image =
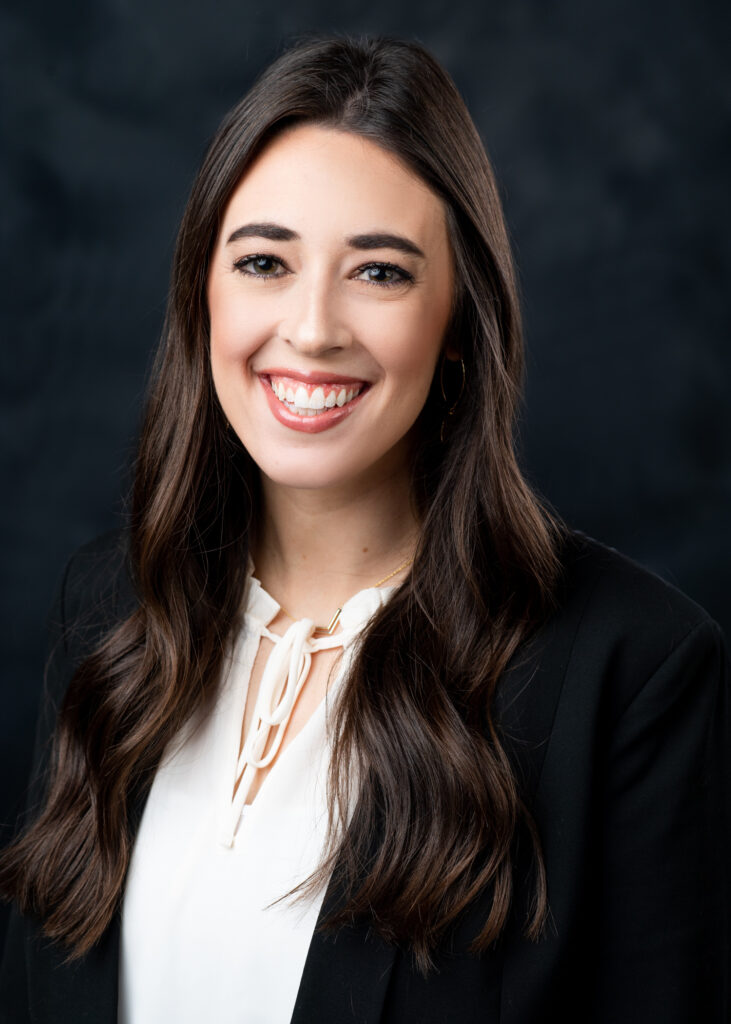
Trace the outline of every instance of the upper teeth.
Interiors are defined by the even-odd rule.
[[[361,392],[362,385],[346,387],[328,384],[314,387],[310,394],[304,385],[296,385],[270,379],[272,389],[280,401],[285,401],[296,409],[318,411],[336,406],[341,407]]]

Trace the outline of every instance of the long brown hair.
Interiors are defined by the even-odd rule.
[[[537,937],[548,908],[540,846],[492,715],[494,689],[512,656],[549,613],[559,570],[560,524],[541,506],[517,467],[514,432],[523,368],[521,325],[513,264],[497,188],[481,139],[451,78],[419,44],[386,38],[329,36],[301,39],[272,63],[219,127],[192,188],[177,242],[167,314],[141,433],[132,502],[128,562],[138,601],[132,613],[108,632],[74,672],[57,719],[45,802],[39,814],[0,859],[0,891],[40,917],[46,934],[67,944],[73,959],[98,941],[119,905],[133,841],[132,802],[144,795],[166,745],[191,715],[215,699],[224,653],[238,625],[248,553],[258,510],[257,468],[244,448],[229,436],[211,378],[205,287],[211,253],[226,202],[256,153],[284,127],[306,120],[366,136],[399,157],[445,201],[458,283],[448,337],[466,364],[464,391],[441,439],[445,407],[436,378],[420,418],[419,445],[413,463],[413,488],[423,524],[411,573],[367,628],[337,707],[334,752],[330,773],[331,842],[315,882],[335,868],[344,898],[325,923],[330,928],[366,914],[383,937],[409,946],[423,970],[438,940],[477,893],[491,887],[491,909],[475,948],[484,949],[499,936],[507,920],[512,890],[511,856],[518,829],[526,824],[535,846],[535,907],[526,934]],[[357,809],[347,829],[337,826],[352,777],[361,780]]]

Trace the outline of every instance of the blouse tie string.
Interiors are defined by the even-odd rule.
[[[312,619],[306,618],[293,622],[281,637],[262,625],[261,634],[274,643],[261,679],[252,722],[238,759],[236,770],[237,788],[231,804],[231,815],[224,845],[232,846],[235,831],[257,770],[270,764],[277,754],[297,699],[308,677],[314,652],[344,645],[354,631],[347,630],[327,636],[314,638],[313,634],[317,627]],[[273,730],[274,734],[270,750],[265,750]]]

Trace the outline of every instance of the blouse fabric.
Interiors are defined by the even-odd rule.
[[[290,1021],[302,973],[326,886],[303,902],[277,901],[315,869],[323,851],[327,821],[326,776],[330,752],[329,715],[362,628],[395,588],[364,588],[342,606],[339,631],[331,636],[313,638],[314,623],[307,619],[294,622],[282,637],[267,629],[281,607],[250,574],[242,629],[227,659],[215,707],[207,715],[192,719],[166,751],[154,778],[134,846],[123,899],[118,1012],[118,1024],[198,1024],[205,1019],[221,1024],[286,1024]],[[244,801],[257,770],[250,762],[267,763],[262,754],[271,728],[275,733],[273,751],[278,747],[277,722],[284,728],[315,651],[342,645],[343,652],[326,696],[301,730],[275,760],[251,805]],[[274,643],[262,676],[254,719],[240,756],[240,736],[250,676],[262,635]]]

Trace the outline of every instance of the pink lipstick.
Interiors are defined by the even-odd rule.
[[[352,413],[370,387],[369,383],[364,380],[330,373],[306,373],[286,368],[257,373],[270,409],[277,420],[289,428],[307,433],[318,433],[336,425]]]

